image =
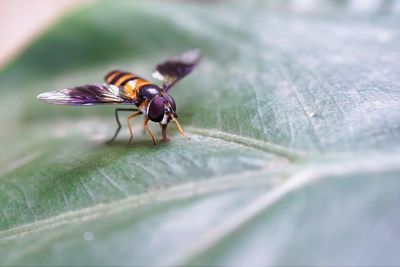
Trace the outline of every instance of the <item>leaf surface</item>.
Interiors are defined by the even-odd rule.
[[[394,3],[384,1],[373,10],[365,10],[340,2],[314,4],[303,9],[295,4],[275,4],[228,2],[208,4],[116,1],[99,3],[76,10],[61,20],[0,73],[1,136],[0,185],[0,263],[6,265],[249,265],[400,265],[400,242],[394,237],[400,235],[400,127],[399,18]],[[181,139],[171,127],[172,142],[154,147],[141,126],[141,118],[134,122],[134,145],[126,148],[127,132],[113,145],[106,144],[116,126],[112,118],[114,106],[92,107],[71,107],[47,105],[38,101],[35,96],[44,91],[101,81],[105,72],[115,68],[130,70],[149,78],[154,65],[174,55],[195,47],[202,49],[205,57],[197,70],[172,90],[182,125],[192,137],[191,141]]]

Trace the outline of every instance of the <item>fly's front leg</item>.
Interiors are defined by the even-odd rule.
[[[153,142],[153,145],[156,146],[157,144],[157,143],[154,136],[150,130],[147,124],[148,124],[149,118],[146,117],[144,121],[144,127],[147,131],[151,137]]]
[[[161,124],[160,125],[162,132],[162,142],[167,143],[171,140],[168,138],[167,125]]]
[[[130,135],[130,137],[129,141],[127,145],[130,145],[132,143],[133,135],[132,126],[131,128],[130,120],[139,115],[143,113],[139,111],[136,112],[130,115],[127,119],[128,126]]]
[[[112,143],[116,138],[118,135],[121,128],[121,125],[118,114],[119,111],[129,111],[133,112],[134,111],[138,111],[138,109],[134,108],[118,108],[116,109],[115,110],[115,118],[118,125],[118,126],[113,136],[108,142],[108,143]]]

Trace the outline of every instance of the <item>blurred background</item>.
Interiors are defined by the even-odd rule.
[[[12,1],[4,0],[0,2],[0,40],[1,44],[0,59],[0,68],[4,67],[7,63],[31,42],[33,41],[35,37],[47,29],[60,17],[72,8],[80,4],[80,5],[90,1],[80,0],[62,0],[58,1],[44,0],[36,0],[30,1],[18,0]]]
[[[39,34],[45,31],[48,27],[69,10],[80,5],[89,4],[95,0],[61,0],[57,1],[45,0],[34,0],[30,1],[18,0],[1,0],[0,5],[0,39],[2,48],[0,52],[0,69],[24,48]],[[368,13],[386,10],[400,14],[400,5],[399,1],[391,0],[351,0],[329,1],[301,0],[280,1],[268,0],[263,1],[278,4],[278,2],[288,2],[295,10],[306,12],[316,8],[317,2],[330,2],[335,2],[346,5],[350,8],[359,13]],[[201,2],[212,2],[210,1],[205,0]]]

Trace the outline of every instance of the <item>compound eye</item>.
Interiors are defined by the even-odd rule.
[[[147,116],[148,114],[149,119],[155,122],[161,122],[163,118],[164,114],[164,101],[163,97],[159,96],[155,96],[149,103],[148,112]]]
[[[164,94],[164,98],[166,102],[167,101],[171,106],[174,112],[176,112],[176,105],[174,100],[170,95],[166,94]]]

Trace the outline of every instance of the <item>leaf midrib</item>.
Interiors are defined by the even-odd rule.
[[[187,127],[188,131],[205,137],[209,137],[223,140],[225,141],[237,143],[249,147],[261,150],[278,156],[283,157],[291,161],[294,161],[306,158],[306,153],[304,152],[292,150],[288,148],[272,143],[243,136],[225,132],[213,129],[209,129],[193,127]]]

